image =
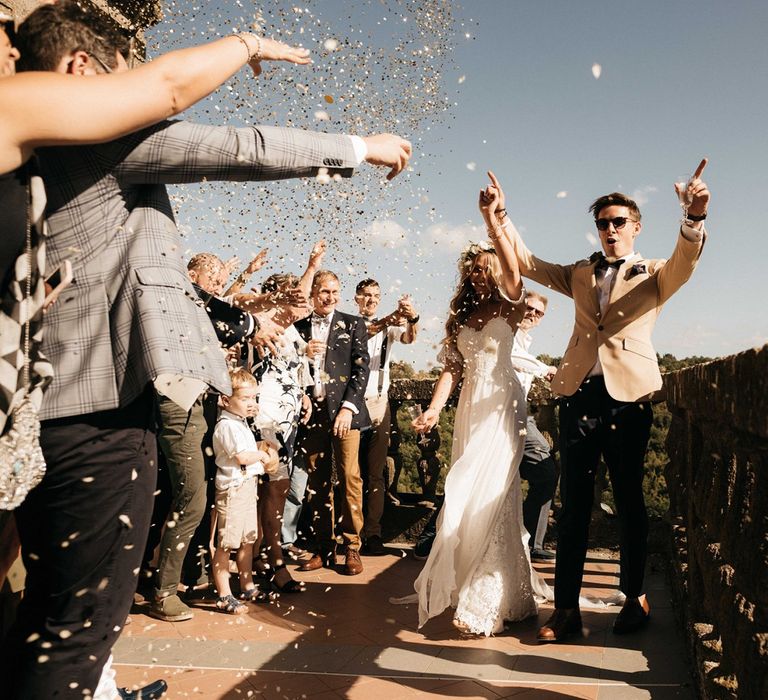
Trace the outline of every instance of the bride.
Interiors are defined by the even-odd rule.
[[[549,588],[531,568],[527,544],[528,534],[523,527],[519,466],[522,457],[526,420],[526,395],[515,371],[534,371],[513,360],[513,338],[523,315],[525,294],[513,249],[498,225],[499,193],[491,186],[481,192],[479,204],[492,245],[472,244],[463,252],[459,261],[460,282],[451,302],[443,349],[439,358],[444,367],[436,385],[428,409],[412,424],[418,432],[428,431],[437,423],[440,412],[458,383],[463,380],[455,419],[452,450],[453,463],[445,481],[445,499],[433,548],[415,585],[420,627],[449,606],[455,608],[454,624],[465,632],[488,635],[502,631],[505,621],[518,621],[537,613],[536,597],[552,599]]]

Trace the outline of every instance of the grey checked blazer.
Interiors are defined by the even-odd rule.
[[[181,256],[182,246],[165,185],[213,180],[238,181],[270,180],[315,175],[321,166],[348,177],[357,163],[349,137],[273,127],[236,128],[207,126],[180,121],[163,123],[109,143],[95,146],[45,148],[38,152],[48,196],[48,263],[54,268],[64,257],[72,260],[75,281],[46,315],[43,349],[54,365],[55,377],[44,398],[41,418],[46,419],[81,415],[123,406],[135,399],[159,374],[168,373],[199,379],[223,392],[230,392],[228,373],[213,328],[204,310],[198,305]]]

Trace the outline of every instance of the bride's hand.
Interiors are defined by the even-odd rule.
[[[479,208],[488,228],[492,228],[497,225],[496,216],[496,212],[499,208],[499,199],[498,192],[495,187],[491,185],[484,190],[480,191],[478,204]]]
[[[491,186],[497,191],[499,199],[497,211],[504,211],[506,208],[506,204],[505,195],[500,183],[492,171],[488,171],[487,174],[491,182]]]
[[[412,421],[411,426],[418,433],[425,433],[430,431],[438,423],[439,415],[439,411],[433,408],[429,408],[421,414],[418,418]]]

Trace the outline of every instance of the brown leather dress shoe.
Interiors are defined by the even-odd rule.
[[[647,601],[640,602],[637,598],[627,600],[614,621],[613,632],[616,634],[627,634],[637,631],[646,625],[650,618],[650,610]]]
[[[551,617],[539,630],[537,634],[537,640],[542,643],[562,641],[571,635],[581,633],[582,627],[580,612],[578,609],[565,610],[566,609],[555,609]]]
[[[352,576],[362,573],[363,567],[359,552],[356,550],[348,547],[346,551],[346,558],[344,568],[344,574]]]
[[[307,561],[297,568],[300,571],[313,571],[324,567],[327,568],[334,568],[336,565],[336,555],[332,552],[327,552],[323,553],[316,553]]]

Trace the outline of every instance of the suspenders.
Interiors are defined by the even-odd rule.
[[[385,326],[380,358],[380,363],[378,371],[378,396],[381,397],[384,383],[384,375],[389,336],[388,330]]]

